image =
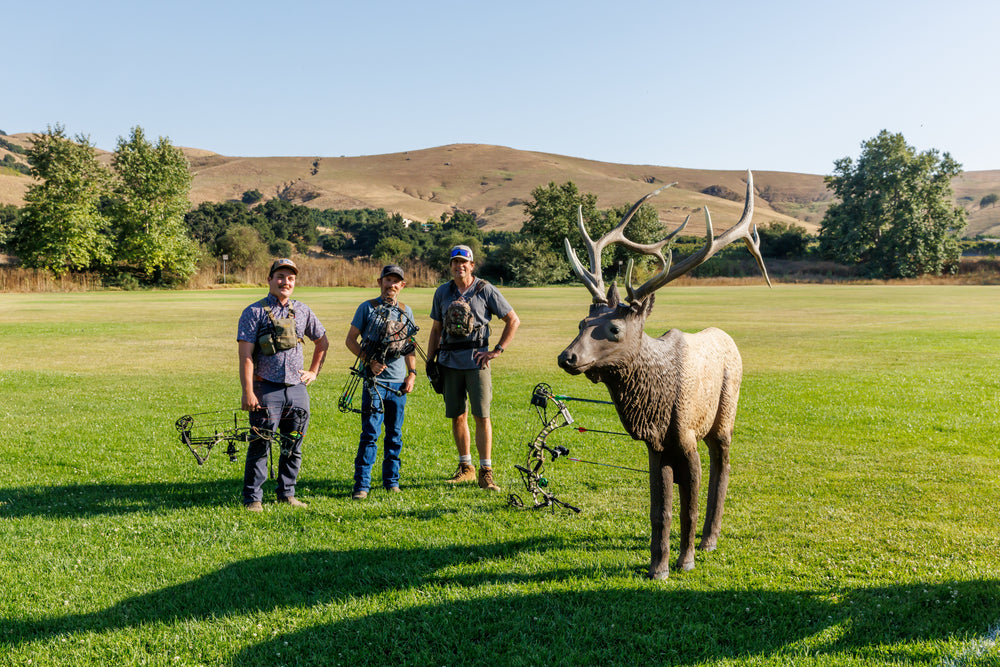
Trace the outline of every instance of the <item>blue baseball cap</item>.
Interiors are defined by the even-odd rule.
[[[455,245],[450,252],[450,259],[460,258],[473,263],[474,258],[472,249],[468,246],[464,245]]]

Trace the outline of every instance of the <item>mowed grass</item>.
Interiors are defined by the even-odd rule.
[[[316,311],[330,332],[332,355],[311,392],[313,413],[297,495],[311,504],[303,511],[267,502],[263,515],[247,515],[238,502],[243,467],[218,452],[201,468],[178,440],[173,423],[182,414],[230,408],[238,404],[235,333],[237,315],[263,290],[0,295],[0,665],[345,665],[368,664],[995,665],[1000,663],[1000,470],[996,410],[1000,389],[1000,287],[790,286],[762,287],[672,287],[662,290],[646,330],[724,328],[738,342],[746,370],[732,458],[732,478],[718,551],[698,554],[696,570],[648,582],[648,486],[645,474],[560,460],[548,465],[549,489],[584,512],[512,510],[506,494],[523,491],[514,466],[541,425],[528,401],[538,381],[571,396],[604,399],[604,387],[559,371],[554,357],[574,336],[589,297],[583,287],[504,290],[524,322],[515,344],[495,363],[494,460],[502,495],[442,483],[456,465],[448,420],[423,377],[407,407],[401,495],[376,491],[363,503],[349,501],[360,417],[335,409],[351,360],[342,344],[353,310],[375,290],[299,288],[296,294]],[[646,468],[645,446],[624,437],[560,430],[549,439],[584,460]],[[578,424],[594,429],[619,429],[611,406],[569,403]],[[425,343],[432,290],[406,290],[402,297],[417,313]]]

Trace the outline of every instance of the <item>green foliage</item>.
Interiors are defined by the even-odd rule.
[[[985,208],[988,206],[995,206],[997,202],[1000,197],[995,193],[991,193],[986,195],[981,199],[979,204],[980,208]]]
[[[380,240],[373,250],[373,257],[378,260],[385,262],[401,262],[410,257],[413,251],[413,246],[403,239],[395,237],[387,237]]]
[[[542,246],[540,242],[531,238],[525,238],[501,246],[495,254],[495,257],[491,255],[492,264],[504,282],[520,286],[541,286],[551,284],[565,272],[566,260],[551,250]]]
[[[3,148],[13,153],[26,156],[27,152],[24,148],[17,144],[13,143],[6,139],[0,138],[0,148]]]
[[[5,248],[8,239],[18,225],[21,214],[21,209],[13,205],[0,205],[0,248]]]
[[[778,221],[772,221],[757,228],[760,241],[761,255],[766,258],[785,259],[802,259],[806,257],[809,245],[815,239],[802,226]]]
[[[965,211],[953,205],[951,179],[961,172],[961,167],[949,154],[931,150],[920,153],[906,144],[903,136],[883,130],[879,135],[863,143],[861,155],[856,163],[848,156],[835,162],[835,175],[826,177],[827,187],[835,192],[839,200],[830,206],[823,220],[820,235],[820,248],[825,257],[847,264],[861,264],[871,276],[885,278],[913,277],[925,274],[940,274],[953,266],[959,256],[958,236],[965,226]]]
[[[341,232],[334,232],[321,235],[319,240],[324,251],[331,254],[336,254],[341,252],[345,247],[347,243],[346,237]]]
[[[521,231],[535,239],[544,247],[558,254],[564,254],[564,239],[568,238],[572,246],[580,257],[585,266],[589,266],[578,228],[578,215],[582,215],[586,227],[592,238],[599,236],[598,230],[603,227],[602,216],[596,205],[597,197],[594,193],[581,193],[572,180],[560,185],[551,182],[546,186],[539,186],[531,191],[532,200],[525,204],[525,210],[528,218],[523,225]],[[565,271],[569,270],[568,262],[565,266]]]
[[[0,160],[0,167],[11,169],[26,175],[30,175],[30,166],[24,164],[16,160],[12,155],[9,154],[4,156],[2,160]]]
[[[263,194],[257,189],[245,191],[242,195],[241,202],[247,205],[251,206],[262,200]]]
[[[112,162],[116,177],[107,209],[111,218],[116,242],[115,261],[149,280],[160,282],[168,276],[182,281],[196,271],[197,245],[187,236],[184,217],[190,206],[188,195],[192,179],[186,157],[163,136],[153,145],[147,140],[141,127],[135,126],[128,139],[120,138]]]
[[[247,225],[238,224],[230,227],[218,238],[217,246],[220,254],[229,254],[229,264],[235,269],[245,269],[253,266],[266,264],[269,255],[268,246],[262,241],[258,232],[255,228]]]
[[[32,175],[39,181],[30,186],[25,196],[25,205],[10,245],[26,267],[50,269],[58,276],[70,270],[84,270],[107,264],[111,258],[111,239],[106,221],[99,213],[100,199],[108,192],[110,176],[106,168],[98,162],[95,149],[88,138],[79,134],[74,142],[67,137],[63,126],[56,124],[44,133],[35,135],[27,155]]]

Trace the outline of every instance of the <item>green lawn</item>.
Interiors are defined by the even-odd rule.
[[[264,290],[0,295],[0,665],[348,665],[367,664],[1000,665],[1000,434],[994,412],[1000,395],[1000,287],[779,285],[767,287],[671,287],[662,290],[646,331],[723,327],[740,346],[746,370],[732,458],[732,478],[718,551],[698,554],[696,570],[653,583],[644,578],[649,556],[648,493],[645,474],[560,460],[547,467],[551,490],[584,512],[515,510],[506,506],[507,493],[521,491],[516,469],[540,424],[528,402],[535,383],[547,382],[559,393],[603,400],[605,388],[559,371],[554,358],[573,337],[590,296],[583,287],[503,290],[524,323],[514,344],[495,364],[494,463],[502,495],[442,483],[457,465],[448,422],[424,377],[408,403],[401,496],[375,490],[366,502],[349,501],[360,417],[335,409],[351,361],[342,343],[354,308],[375,290],[299,288],[295,294],[313,308],[329,330],[333,353],[311,393],[313,413],[297,495],[311,504],[303,511],[266,502],[263,515],[249,515],[238,503],[243,468],[218,452],[201,468],[178,440],[173,423],[181,415],[238,405],[235,332],[238,313]],[[645,468],[645,446],[627,438],[562,430],[549,438],[582,459]],[[570,403],[578,423],[592,429],[619,430],[611,406]],[[416,312],[425,343],[432,290],[407,289],[402,297]]]

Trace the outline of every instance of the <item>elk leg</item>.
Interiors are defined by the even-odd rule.
[[[667,579],[669,572],[669,546],[672,512],[673,470],[666,462],[666,455],[649,448],[650,499],[651,547],[651,560],[648,575],[649,579]]]
[[[679,487],[681,508],[680,523],[680,551],[676,565],[679,570],[687,571],[695,567],[694,554],[695,532],[698,516],[698,498],[701,475],[700,458],[697,449],[697,443],[692,433],[686,442],[682,443],[682,451],[675,463],[675,480]]]
[[[732,435],[727,433],[721,436],[709,435],[704,439],[709,450],[710,462],[710,477],[705,520],[702,537],[699,549],[707,551],[715,550],[721,531],[721,523],[730,474],[729,449]]]

